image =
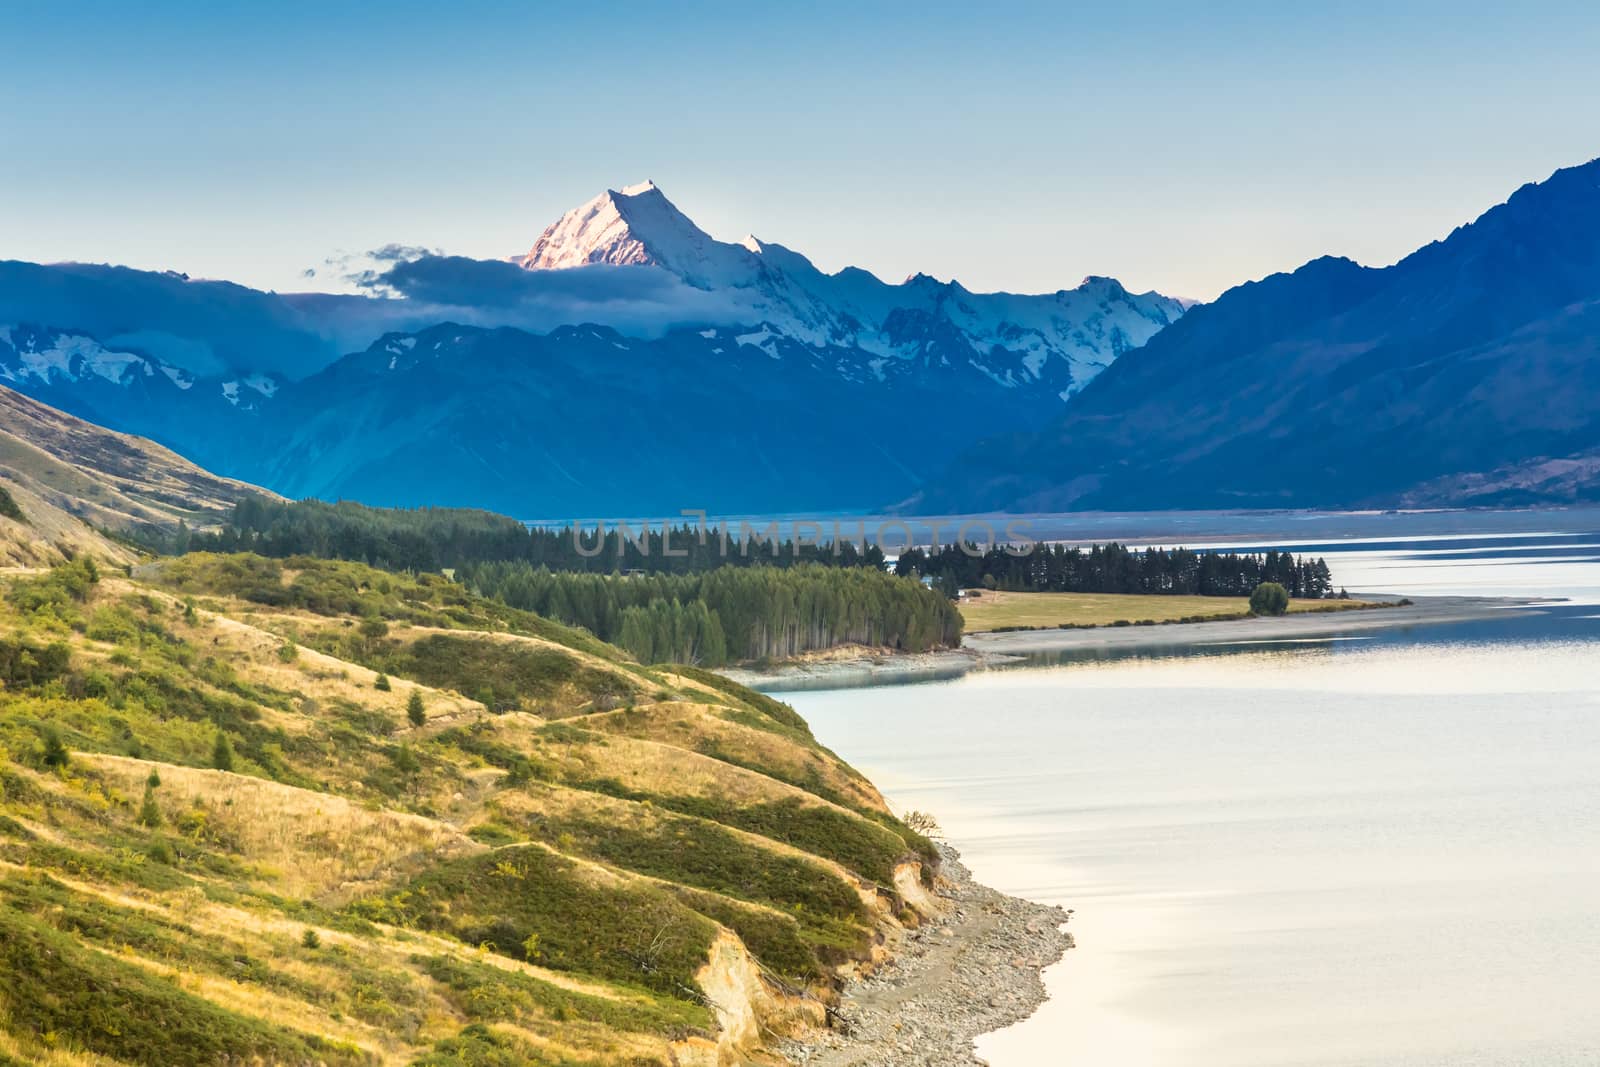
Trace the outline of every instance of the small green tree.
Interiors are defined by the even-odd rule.
[[[407,717],[412,726],[421,727],[426,722],[426,709],[419,690],[413,689],[408,700],[407,709]]]
[[[1250,597],[1249,604],[1251,614],[1259,616],[1281,616],[1287,612],[1289,605],[1289,596],[1283,585],[1275,582],[1263,582],[1254,589]]]
[[[64,768],[69,764],[70,754],[63,741],[57,729],[53,726],[49,726],[44,730],[42,761],[44,766],[52,768]]]
[[[386,674],[379,673],[374,682],[374,689],[386,692],[391,690],[391,684]]]
[[[151,829],[159,828],[163,823],[164,819],[155,798],[154,785],[147,781],[140,810],[137,819],[139,824]]]
[[[417,774],[421,768],[420,762],[409,744],[403,744],[393,752],[392,757],[395,768],[403,774],[409,776]]]
[[[177,864],[177,856],[171,845],[163,836],[157,835],[152,840],[146,850],[147,857],[153,862],[171,866]]]
[[[320,936],[316,930],[307,927],[303,932],[302,936],[301,943],[304,948],[313,950],[318,948],[321,944]]]
[[[216,736],[212,756],[213,767],[218,770],[231,772],[234,768],[234,752],[226,734],[219,731]]]
[[[287,663],[294,662],[298,656],[299,652],[297,645],[292,641],[287,641],[277,649],[277,655],[280,661]]]

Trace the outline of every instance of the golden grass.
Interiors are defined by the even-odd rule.
[[[874,786],[828,751],[802,745],[783,735],[728,719],[728,707],[674,701],[586,716],[577,724],[609,733],[654,741],[665,745],[699,751],[733,765],[754,768],[782,781],[807,783],[807,787],[825,789],[849,806],[889,813],[888,805]]]
[[[570,780],[611,779],[634,791],[669,796],[718,798],[742,804],[797,800],[808,806],[839,807],[813,793],[755,770],[733,764],[689,749],[644,737],[608,732],[592,741],[544,737],[539,732],[547,721],[525,712],[512,712],[490,718],[486,736],[517,751],[531,753],[552,764],[560,776]],[[568,721],[582,728],[598,715]],[[634,717],[646,713],[636,708]]]
[[[631,663],[619,663],[567,645],[533,635],[495,631],[448,629],[436,627],[414,625],[392,629],[392,636],[415,640],[431,635],[444,635],[458,638],[470,634],[474,639],[487,640],[557,652],[592,669],[610,674],[628,683],[657,682],[656,677],[643,668]]]
[[[135,563],[139,554],[101,534],[100,530],[120,531],[149,524],[173,529],[181,519],[196,527],[212,523],[239,497],[256,490],[242,483],[215,477],[153,442],[93,426],[0,386],[0,477],[30,521],[25,525],[0,519],[0,566],[54,564],[69,555],[85,553],[114,564]]]
[[[140,967],[168,979],[176,987],[233,1012],[296,1031],[359,1047],[370,1054],[399,1053],[398,1063],[415,1051],[415,1047],[402,1046],[399,1050],[386,1031],[347,1018],[335,1019],[327,1011],[308,1002],[218,976],[130,953],[113,953],[93,944],[90,949]]]
[[[246,659],[234,664],[244,678],[281,690],[297,692],[319,701],[343,699],[370,709],[381,709],[390,715],[397,732],[412,730],[406,718],[406,705],[412,689],[422,692],[428,712],[428,729],[487,714],[482,704],[449,690],[437,689],[404,679],[391,679],[391,689],[386,692],[373,688],[379,673],[366,667],[299,645],[295,659],[286,663],[277,655],[286,640],[271,630],[222,616],[211,616],[227,645],[248,655]],[[396,636],[404,636],[405,629],[399,627]]]
[[[636,830],[648,830],[680,816],[649,804],[561,786],[534,784],[523,789],[498,793],[491,810],[514,821],[518,818],[601,816],[611,825]],[[774,839],[720,823],[724,832],[764,852],[804,861],[817,869],[818,874],[828,873],[871,902],[874,894],[861,886],[861,877],[838,862]],[[681,884],[645,873],[612,866],[538,841],[530,842],[577,863],[579,871],[599,884],[625,884],[629,882],[670,886]]]
[[[132,563],[137,557],[133,551],[110,540],[61,507],[58,501],[47,499],[34,491],[29,484],[17,479],[15,471],[8,469],[4,456],[0,454],[0,485],[9,491],[27,519],[26,524],[0,515],[0,568],[30,568],[51,566],[66,559],[63,547],[74,553],[86,553],[115,564]],[[0,445],[6,439],[0,434]]]
[[[39,1067],[123,1067],[118,1061],[90,1053],[47,1047],[31,1040],[26,1040],[8,1031],[4,1010],[0,1008],[0,1062],[12,1062],[35,1065]]]
[[[279,897],[336,910],[353,899],[395,892],[437,862],[487,850],[463,831],[498,815],[552,841],[538,847],[571,855],[584,881],[599,886],[674,884],[625,868],[633,861],[537,830],[538,821],[580,814],[603,824],[649,832],[678,817],[656,806],[538,782],[504,789],[506,773],[458,735],[436,736],[454,725],[537,762],[553,763],[577,785],[611,779],[642,793],[756,805],[792,800],[816,808],[888,810],[872,784],[798,731],[772,725],[759,711],[716,687],[661,669],[616,662],[542,638],[391,624],[389,639],[404,642],[434,632],[547,648],[627,683],[636,697],[661,701],[628,710],[565,718],[565,731],[533,713],[490,714],[477,701],[394,677],[391,692],[373,689],[374,671],[303,646],[282,657],[286,637],[354,623],[222,598],[202,598],[186,617],[185,599],[106,569],[84,609],[123,605],[141,614],[137,596],[157,601],[149,619],[188,646],[187,658],[160,657],[159,666],[200,693],[249,698],[251,691],[189,666],[215,658],[261,695],[254,722],[294,735],[292,779],[311,786],[76,749],[61,774],[16,767],[37,799],[0,805],[38,839],[42,866],[59,885],[107,909],[135,909],[180,931],[151,948],[105,939],[99,950],[134,963],[225,1009],[369,1050],[376,1062],[400,1064],[467,1023],[452,992],[428,976],[428,960],[444,956],[517,972],[551,985],[653,1010],[658,998],[590,974],[557,972],[420,931],[388,926],[330,929],[315,908],[288,908]],[[699,1062],[695,1045],[539,1007],[502,1029],[555,1057],[603,1062]],[[180,864],[190,884],[166,890],[163,878],[124,880],[123,865],[163,862],[143,853],[150,838],[191,834],[200,847],[238,861],[237,868]],[[806,878],[843,881],[887,923],[886,901],[839,862],[730,826],[740,856],[746,843],[775,861],[807,860]],[[66,633],[77,670],[91,666],[118,677],[147,650]],[[25,1035],[7,1035],[6,1005],[0,1005],[0,1060],[102,1067],[103,1060],[39,1048]],[[417,986],[391,1028],[353,1009],[395,978]],[[294,981],[260,988],[214,961],[216,948],[263,963]],[[391,787],[384,755],[402,740],[414,747],[424,766],[411,784]],[[152,833],[132,822],[151,769],[162,779],[154,794],[166,824]],[[168,759],[201,761],[173,725],[158,748]],[[405,703],[413,688],[422,690],[430,718],[420,731],[406,723]],[[580,691],[551,699],[551,714],[565,717],[593,705]],[[75,866],[49,857],[45,844],[116,861]],[[730,906],[787,915],[767,905],[728,899]],[[395,729],[361,714],[358,709],[381,711]],[[203,832],[183,817],[203,812]]]
[[[1079,626],[1106,626],[1118,622],[1171,622],[1186,618],[1248,615],[1248,598],[1150,595],[983,591],[979,597],[963,601],[960,608],[968,634],[1006,627],[1054,628],[1065,624]],[[1355,609],[1368,606],[1368,602],[1353,600],[1292,600],[1291,613]]]
[[[387,810],[370,810],[340,796],[314,792],[258,778],[110,755],[83,754],[77,757],[101,770],[131,795],[137,795],[153,768],[162,780],[156,796],[170,822],[182,812],[202,804],[208,823],[234,843],[248,861],[271,872],[271,881],[286,895],[337,903],[374,890],[442,858],[484,849],[453,826],[419,816]]]
[[[252,604],[246,620],[197,606],[195,623],[186,623],[181,616],[184,599],[147,585],[115,577],[105,577],[92,594],[92,603],[111,602],[135,593],[166,604],[173,614],[163,623],[199,649],[222,655],[245,682],[300,696],[321,704],[341,700],[389,714],[398,735],[413,731],[406,717],[406,704],[413,688],[423,693],[429,717],[424,733],[488,713],[481,703],[453,692],[395,678],[388,692],[374,689],[378,671],[299,645],[294,658],[286,663],[278,654],[288,640],[280,631],[294,632],[299,624],[327,623],[322,617],[290,612],[273,615]],[[290,732],[304,732],[310,725],[303,715],[286,715],[263,706],[263,717]],[[243,607],[243,602],[233,601],[228,607]],[[418,628],[398,627],[399,633]]]

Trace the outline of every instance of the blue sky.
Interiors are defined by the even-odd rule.
[[[330,14],[316,4],[40,3],[0,1],[0,145],[0,258],[111,261],[285,289],[316,287],[299,276],[329,257],[402,241],[485,258],[525,250],[550,220],[601,190],[651,178],[712,235],[733,240],[748,232],[804,251],[827,270],[854,263],[896,280],[919,269],[978,289],[1055,290],[1091,273],[1117,276],[1130,287],[1200,297],[1329,252],[1381,265],[1467,221],[1523,183],[1600,154],[1600,18],[1591,5],[1355,4],[1285,4],[815,5],[381,4]]]

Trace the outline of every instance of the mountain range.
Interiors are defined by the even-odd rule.
[[[1096,379],[1045,427],[982,441],[904,505],[922,511],[1509,505],[1600,500],[1600,165],[1599,159],[1524,187],[1471,223],[1384,269],[1329,257],[1230,291],[1192,312]]]
[[[497,261],[386,251],[381,268],[357,279],[368,295],[278,294],[113,267],[0,263],[0,383],[85,419],[162,442],[212,470],[284,493],[392,505],[471,505],[531,518],[668,513],[699,506],[720,514],[895,507],[922,513],[1226,507],[1388,507],[1557,503],[1600,499],[1600,161],[1562,170],[1391,266],[1375,268],[1330,256],[1237,288],[1200,307],[1093,276],[1075,288],[1042,295],[980,294],[918,274],[896,285],[854,268],[826,274],[797,252],[755,238],[723,243],[700,230],[651,183],[603,193],[545,228],[525,253]]]
[[[980,294],[919,274],[895,286],[853,267],[828,275],[797,252],[752,238],[737,244],[713,240],[648,183],[602,194],[545,229],[528,254],[500,263],[429,254],[397,258],[359,280],[373,295],[272,294],[172,275],[79,265],[0,264],[0,382],[80,417],[160,441],[212,469],[291,495],[352,498],[383,505],[464,504],[532,517],[703,507],[726,513],[814,508],[864,508],[903,496],[986,435],[1041,423],[1106,367],[1185,314],[1185,303],[1156,293],[1132,294],[1107,277],[1044,295]]]

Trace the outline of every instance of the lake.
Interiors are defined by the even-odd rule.
[[[1600,1063],[1600,657],[1600,538],[1591,513],[1556,512],[1469,523],[1354,541],[1303,539],[1292,525],[1246,531],[1264,545],[1304,541],[1352,592],[1565,596],[1570,601],[1524,617],[1305,641],[991,671],[919,685],[786,693],[822,740],[877,781],[898,807],[934,811],[979,878],[1005,891],[1072,908],[1078,947],[1046,975],[1052,998],[1032,1019],[979,1042],[993,1067],[1203,1067],[1569,1065]]]

